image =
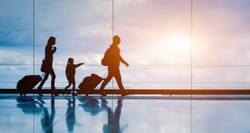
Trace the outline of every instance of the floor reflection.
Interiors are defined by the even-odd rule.
[[[55,108],[55,98],[53,95],[51,98],[51,106],[50,111],[51,109],[50,113],[51,112],[50,114],[47,107],[42,106],[43,110],[43,116],[41,118],[41,125],[44,132],[45,133],[53,133],[54,129],[53,131],[53,121],[55,117],[56,113]]]
[[[65,118],[68,131],[68,132],[72,132],[74,131],[74,127],[76,123],[75,107],[75,98],[71,99],[68,99],[68,107],[66,112],[66,116]]]
[[[51,98],[50,114],[48,108],[46,107],[45,106],[46,103],[43,101],[41,97],[36,98],[23,96],[20,96],[16,98],[17,103],[17,107],[21,109],[25,114],[37,115],[42,113],[40,123],[41,121],[41,126],[43,130],[44,133],[53,133],[53,121],[55,117],[56,113],[55,108],[55,98],[53,95]]]
[[[175,97],[171,96],[151,97],[140,97],[136,96],[132,97],[127,96],[125,97],[116,96],[112,97],[90,96],[60,96],[52,97],[48,95],[43,97],[35,96],[29,96],[17,97],[19,96],[1,98],[0,111],[0,132],[3,133],[7,132],[10,133],[24,132],[33,133],[113,133],[135,133],[139,132],[144,133],[160,132],[183,133],[191,133],[191,128],[194,133],[220,133],[225,130],[229,133],[244,133],[250,131],[248,121],[250,118],[250,106],[249,97],[238,96],[238,100],[229,96],[227,98],[223,97],[219,99],[215,97],[201,99],[188,100],[188,97]]]
[[[114,107],[114,111],[113,111],[108,102],[108,100],[103,97],[85,96],[81,97],[77,97],[78,102],[77,107],[78,107],[88,114],[93,118],[98,115],[102,112],[102,113],[106,114],[107,118],[102,127],[102,132],[105,133],[121,133],[124,129],[126,127],[120,128],[120,120],[122,111],[123,99],[122,97],[118,98],[117,101],[116,107]],[[50,99],[43,100],[42,97],[20,96],[19,95],[16,99],[17,103],[17,106],[24,114],[29,115],[35,115],[39,116],[40,120],[41,128],[43,133],[54,133],[54,127],[56,123],[54,121],[56,114],[56,110],[55,97],[53,96],[52,95]],[[76,109],[76,100],[75,96],[73,97],[68,97],[66,98],[67,102],[67,106],[65,115],[65,119],[67,128],[67,132],[73,133],[77,122]]]
[[[16,98],[17,103],[17,107],[21,109],[23,113],[32,115],[35,114],[39,114],[43,111],[43,107],[44,101],[41,99],[36,99],[32,97],[31,97],[20,96]]]
[[[113,109],[108,106],[106,105],[108,104],[101,104],[104,106],[102,106],[107,113],[108,118],[108,122],[103,127],[103,132],[106,133],[121,133],[124,128],[122,129],[120,129],[120,120],[122,108],[122,105],[123,99],[121,98],[117,100],[117,107],[116,107],[114,112],[111,110]],[[105,99],[102,99],[102,101],[105,101]]]
[[[116,107],[114,112],[113,112],[111,107],[108,106],[108,104],[107,100],[103,97],[101,99],[101,105],[99,102],[95,97],[83,97],[79,99],[82,103],[80,106],[84,109],[83,110],[89,113],[93,116],[97,115],[98,114],[103,111],[105,111],[107,114],[107,123],[103,125],[103,133],[121,133],[123,129],[120,129],[120,119],[122,107],[122,102],[123,100],[121,96],[117,101],[117,107]]]

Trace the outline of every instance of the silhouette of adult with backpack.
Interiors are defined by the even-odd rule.
[[[47,44],[45,48],[45,57],[43,61],[42,68],[41,66],[41,71],[45,73],[45,75],[38,87],[38,90],[41,90],[45,82],[48,78],[49,75],[51,75],[51,89],[53,92],[53,93],[57,95],[55,92],[55,80],[56,76],[54,71],[53,68],[53,56],[56,51],[56,47],[54,47],[54,46],[56,42],[56,38],[52,36],[48,39],[48,40]],[[41,96],[41,93],[40,94]]]
[[[114,35],[113,37],[113,41],[109,48],[107,49],[105,53],[101,63],[103,65],[108,67],[108,74],[104,81],[103,82],[100,88],[100,92],[101,91],[103,96],[107,95],[106,94],[104,90],[105,87],[112,78],[115,77],[117,83],[121,91],[122,96],[123,95],[127,95],[126,94],[122,81],[119,66],[120,66],[120,62],[124,64],[128,67],[129,65],[122,57],[120,54],[120,50],[118,46],[119,45],[121,41],[119,36],[118,35]]]

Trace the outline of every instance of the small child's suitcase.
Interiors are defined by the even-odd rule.
[[[24,76],[21,80],[19,80],[16,87],[19,92],[21,95],[26,93],[27,90],[30,90],[34,88],[34,86],[38,84],[42,79],[40,75],[28,75]]]
[[[103,80],[103,78],[95,74],[91,74],[91,76],[89,76],[85,77],[81,83],[79,84],[80,92],[83,92],[87,90],[94,90],[99,83]]]

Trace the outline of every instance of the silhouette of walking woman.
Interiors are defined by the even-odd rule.
[[[120,62],[124,64],[128,67],[129,65],[122,57],[120,54],[120,50],[118,46],[120,44],[121,40],[119,36],[118,35],[114,35],[113,37],[113,41],[112,43],[105,53],[104,57],[102,61],[102,63],[103,65],[108,67],[108,74],[104,81],[103,82],[100,88],[100,92],[101,91],[103,96],[107,95],[106,94],[104,90],[105,87],[112,78],[115,77],[117,83],[121,91],[122,96],[126,95],[126,93],[123,85],[122,82],[119,66],[120,66]]]
[[[55,97],[51,97],[51,108],[50,113],[52,114],[49,114],[49,111],[47,107],[44,107],[42,104],[43,112],[43,116],[41,118],[41,122],[42,128],[44,132],[45,133],[53,133],[54,131],[54,127],[53,123],[54,124],[53,122],[56,115],[55,106]]]
[[[53,55],[56,51],[56,47],[54,47],[54,46],[56,42],[56,38],[52,36],[48,39],[48,40],[47,44],[45,48],[45,56],[44,60],[46,69],[44,72],[45,72],[45,75],[38,87],[38,90],[41,90],[43,85],[44,85],[45,81],[48,79],[49,73],[51,76],[51,88],[54,94],[57,95],[55,91],[55,80],[56,76],[54,71],[53,68]]]

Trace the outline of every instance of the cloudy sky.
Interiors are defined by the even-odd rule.
[[[44,48],[48,38],[52,35],[57,38],[57,51],[55,55],[54,67],[57,76],[56,81],[56,86],[61,87],[66,86],[65,65],[68,57],[74,57],[76,63],[83,61],[86,65],[80,67],[77,71],[76,79],[78,83],[86,76],[92,73],[96,73],[103,77],[107,72],[106,68],[100,65],[100,61],[106,48],[111,44],[112,32],[120,35],[122,40],[120,47],[122,56],[129,62],[130,67],[121,66],[122,75],[124,83],[127,88],[190,88],[191,80],[194,88],[249,88],[250,72],[250,49],[249,40],[250,28],[249,24],[250,18],[250,4],[249,0],[193,0],[192,8],[189,0],[114,0],[113,6],[112,10],[112,0],[74,0],[74,2],[67,0],[28,0],[24,1],[14,0],[10,0],[6,1],[2,0],[0,8],[0,82],[1,88],[15,88],[17,81],[23,76],[29,74],[42,74],[39,70],[41,61],[44,56]],[[192,64],[192,81],[190,68]],[[112,11],[114,14],[112,24]]]

